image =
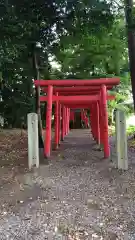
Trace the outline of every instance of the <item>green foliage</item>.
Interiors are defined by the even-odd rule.
[[[121,103],[128,99],[129,95],[125,93],[124,93],[124,89],[123,92],[123,93],[117,93],[116,91],[115,96],[116,96],[115,100],[109,101],[108,104],[108,112],[109,124],[111,125],[113,123],[114,115],[114,110],[118,109],[126,111],[125,112],[127,117],[129,115],[133,112],[133,108],[129,105],[119,104]]]
[[[127,135],[129,135],[129,136],[134,134],[135,132],[135,126],[129,126],[127,129]]]
[[[33,110],[34,101],[33,86],[32,80],[35,76],[32,59],[34,53],[36,53],[38,66],[40,73],[40,77],[44,79],[54,79],[69,78],[69,76],[76,78],[93,78],[107,76],[122,75],[120,87],[114,92],[122,91],[128,87],[130,78],[124,75],[128,70],[127,46],[126,41],[125,24],[123,16],[114,11],[114,5],[105,0],[104,1],[96,0],[89,1],[78,0],[74,1],[58,0],[24,0],[20,1],[16,0],[0,1],[0,27],[1,31],[0,48],[0,89],[3,101],[0,104],[0,114],[4,116],[8,123],[14,126],[19,126],[22,118],[26,119],[27,113]],[[119,92],[116,101],[109,102],[109,115],[118,103],[124,99],[124,94]],[[60,64],[60,70],[53,68],[49,60],[50,55]],[[36,42],[41,42],[41,49],[36,48]]]
[[[126,130],[127,136],[129,136],[134,135],[135,131],[135,126],[129,126]],[[114,136],[115,134],[115,127],[113,126],[111,126],[110,132],[110,136]]]
[[[33,93],[33,84],[31,79],[35,77],[35,73],[33,68],[32,61],[33,52],[36,51],[38,63],[40,70],[41,75],[44,75],[48,78],[49,65],[47,53],[51,43],[55,38],[53,31],[51,29],[57,21],[56,17],[58,17],[57,11],[57,7],[53,3],[53,1],[45,1],[41,0],[35,1],[29,0],[22,1],[10,0],[8,1],[1,1],[0,6],[0,26],[1,30],[0,49],[0,66],[1,76],[1,93],[3,101],[0,104],[0,114],[13,126],[17,126],[21,125],[20,120],[24,115],[25,120],[28,112],[32,111],[34,102]],[[37,41],[41,42],[42,45],[42,49],[37,51],[35,47]],[[43,48],[45,50],[43,53]]]
[[[75,75],[79,78],[87,78],[100,76],[113,75],[119,75],[123,68],[127,63],[127,47],[126,42],[124,20],[121,18],[113,20],[108,28],[104,21],[100,24],[100,29],[93,31],[92,28],[93,26],[90,22],[88,26],[87,21],[83,27],[83,31],[76,32],[75,35],[68,35],[61,37],[60,42],[60,46],[59,44],[60,50],[56,54],[57,59],[62,66],[62,72],[69,73]]]
[[[108,110],[109,124],[112,124],[113,122],[113,118],[114,118],[113,114],[113,110],[118,109],[124,110],[127,116],[134,112],[133,106],[131,104],[127,105],[123,104],[122,103],[126,101],[130,98],[131,98],[132,94],[130,80],[130,76],[128,72],[124,72],[126,73],[122,73],[122,75],[120,77],[120,85],[114,89],[114,90],[110,92],[110,94],[115,95],[115,100],[111,101],[108,102]]]

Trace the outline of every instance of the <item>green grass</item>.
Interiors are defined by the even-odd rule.
[[[129,135],[127,136],[135,134],[135,126],[131,126],[129,127],[128,127],[126,131],[127,131],[127,135]],[[113,126],[109,126],[109,134],[110,136],[114,136],[115,134],[115,126],[111,125]]]
[[[131,135],[135,134],[135,126],[131,126],[129,127],[128,127],[127,131],[127,135]]]

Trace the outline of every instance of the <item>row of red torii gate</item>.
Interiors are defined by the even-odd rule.
[[[119,84],[120,80],[119,78],[99,78],[101,79],[79,80],[35,80],[34,83],[36,87],[41,87],[45,95],[40,97],[40,102],[47,102],[46,121],[46,128],[44,142],[44,153],[46,158],[50,157],[51,151],[51,142],[52,126],[51,122],[52,118],[52,108],[53,102],[55,105],[55,138],[54,136],[55,144],[55,149],[57,149],[60,143],[69,132],[69,124],[70,120],[73,117],[71,113],[73,109],[81,109],[90,110],[90,126],[93,137],[99,145],[102,144],[104,151],[104,158],[108,158],[110,155],[109,139],[108,128],[108,123],[107,100],[114,100],[115,96],[108,94],[108,90],[110,90],[115,86]],[[86,121],[86,116],[84,113],[84,118]]]

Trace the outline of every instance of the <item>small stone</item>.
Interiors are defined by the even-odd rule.
[[[6,215],[7,213],[8,212],[3,212],[2,215]]]
[[[88,236],[89,235],[88,232],[85,231],[85,236]]]
[[[92,239],[95,238],[97,239],[99,236],[95,233],[93,234],[92,235]]]
[[[101,228],[104,224],[102,223],[101,223],[99,224]]]
[[[24,220],[27,221],[31,219],[30,217],[25,217]]]
[[[80,233],[84,233],[85,231],[85,230],[80,228],[79,231]]]
[[[56,226],[55,228],[55,232],[58,232],[58,228]]]

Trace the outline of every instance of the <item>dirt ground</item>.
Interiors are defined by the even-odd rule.
[[[130,141],[129,148],[129,170],[126,172],[118,171],[116,167],[116,160],[115,143],[114,139],[110,139],[111,149],[111,160],[103,160],[103,153],[97,149],[95,144],[90,137],[89,130],[74,130],[66,137],[59,150],[52,153],[49,165],[42,165],[38,170],[33,169],[30,173],[27,168],[27,135],[24,131],[22,135],[20,130],[1,130],[0,133],[0,240],[42,240],[46,239],[51,240],[93,240],[97,239],[114,240],[118,239],[125,240],[130,240],[135,239],[135,156],[134,149]]]

